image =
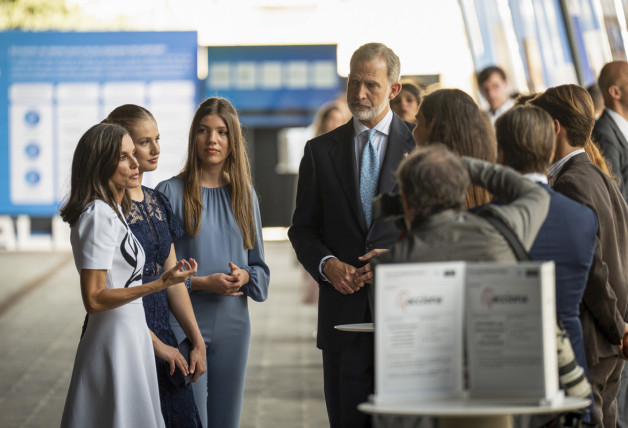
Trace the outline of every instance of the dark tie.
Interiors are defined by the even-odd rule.
[[[370,227],[372,220],[372,200],[376,193],[379,173],[379,155],[374,145],[373,139],[377,131],[374,129],[370,129],[364,132],[367,134],[367,141],[363,149],[362,153],[360,173],[360,196],[367,227]]]

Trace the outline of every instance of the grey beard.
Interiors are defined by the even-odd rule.
[[[370,107],[366,110],[359,110],[355,109],[353,105],[349,104],[350,111],[355,118],[361,121],[369,121],[375,119],[386,107],[389,101],[385,99],[382,104],[376,107]]]

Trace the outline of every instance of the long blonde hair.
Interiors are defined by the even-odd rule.
[[[255,243],[255,225],[253,209],[251,172],[244,139],[236,110],[225,98],[213,97],[202,102],[197,109],[190,127],[187,158],[185,165],[179,176],[184,181],[183,209],[186,229],[191,236],[197,235],[200,229],[201,218],[203,209],[201,183],[202,164],[197,154],[197,135],[201,120],[208,115],[217,115],[226,123],[230,151],[222,170],[229,178],[232,190],[231,199],[232,210],[235,222],[241,232],[245,249],[252,249]]]

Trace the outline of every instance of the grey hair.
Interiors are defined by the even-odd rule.
[[[461,210],[464,204],[466,190],[470,184],[470,180],[467,169],[459,157],[441,144],[432,144],[416,149],[402,161],[396,173],[397,180],[410,208],[414,215],[414,221],[422,222],[431,216],[447,209]]]
[[[378,58],[383,59],[387,65],[387,76],[389,84],[391,85],[399,81],[400,75],[400,60],[393,50],[381,43],[368,43],[359,47],[353,54],[350,61],[350,65],[353,66],[354,62],[359,61],[369,61]]]

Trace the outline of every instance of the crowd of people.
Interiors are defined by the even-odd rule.
[[[582,367],[591,386],[592,405],[583,415],[583,423],[600,427],[628,426],[628,373],[624,370],[628,341],[628,156],[628,62],[616,61],[603,66],[597,86],[605,107],[596,114],[591,90],[571,83],[512,98],[505,71],[494,65],[477,74],[478,89],[490,107],[484,112],[470,95],[459,89],[427,90],[412,80],[400,79],[400,59],[391,49],[380,43],[367,43],[351,56],[346,98],[323,106],[317,116],[315,136],[305,144],[289,238],[309,280],[305,301],[318,302],[317,347],[322,350],[324,392],[330,427],[371,427],[370,417],[356,408],[374,392],[373,335],[337,331],[334,325],[372,322],[374,268],[383,263],[457,260],[474,261],[517,261],[517,255],[508,239],[487,216],[496,219],[512,232],[533,260],[556,262],[556,311],[568,334],[577,364]],[[251,328],[247,300],[264,301],[268,295],[270,272],[265,260],[260,213],[241,127],[235,108],[224,98],[214,97],[201,102],[190,125],[186,162],[180,173],[150,189],[142,185],[143,173],[156,170],[160,154],[158,122],[146,108],[130,104],[119,106],[80,138],[73,157],[70,193],[60,215],[71,227],[71,241],[87,318],[77,352],[61,427],[239,427]],[[380,218],[373,210],[372,198],[381,193],[399,193],[403,222]]]
[[[582,414],[582,423],[608,428],[628,423],[628,373],[624,375],[624,342],[627,338],[628,254],[627,206],[623,195],[623,171],[628,169],[628,63],[619,61],[608,64],[601,70],[597,87],[586,89],[577,85],[560,85],[540,93],[511,95],[505,71],[494,65],[477,74],[478,89],[490,107],[484,112],[467,93],[457,89],[418,90],[414,104],[409,94],[398,100],[404,89],[399,76],[400,60],[386,45],[374,43],[361,46],[351,58],[346,97],[353,118],[345,124],[307,142],[300,168],[296,207],[289,236],[300,262],[320,286],[317,346],[322,350],[326,404],[331,427],[370,426],[370,419],[356,409],[373,391],[373,336],[335,331],[333,325],[372,322],[373,270],[380,263],[458,260],[475,261],[517,261],[511,244],[486,216],[495,217],[511,231],[534,261],[555,261],[557,315],[568,334],[577,364],[581,366],[590,384],[592,406]],[[372,216],[371,198],[377,193],[400,192],[405,221],[392,222]],[[591,93],[599,88],[606,108],[596,113]],[[530,426],[542,426],[538,418],[530,420]],[[414,119],[405,115],[414,108]]]

